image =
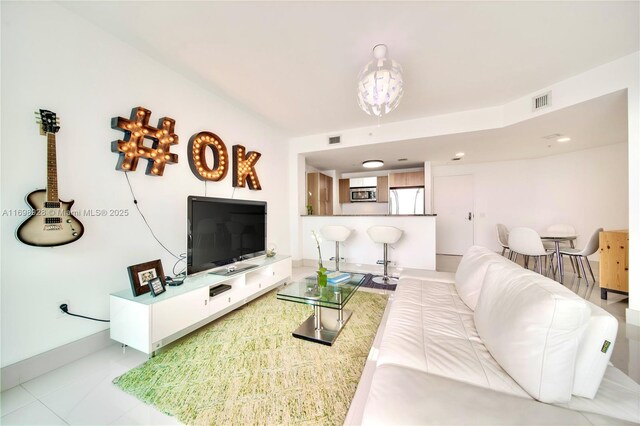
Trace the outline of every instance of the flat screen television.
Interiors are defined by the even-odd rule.
[[[223,266],[265,254],[266,249],[267,202],[257,201],[217,198],[194,196],[189,196],[187,200],[187,275]]]

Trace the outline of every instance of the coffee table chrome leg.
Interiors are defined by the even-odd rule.
[[[338,304],[342,304],[342,294],[338,288],[337,291],[334,291],[334,295]],[[344,322],[343,315],[343,311],[344,310],[340,309],[338,311],[338,316],[337,321],[341,326]]]
[[[349,320],[353,312],[347,309],[339,310],[318,307],[319,313],[314,306],[314,313],[311,315],[292,333],[294,337],[326,345],[332,345],[341,331]],[[343,317],[342,322],[340,322],[339,317]],[[320,324],[320,329],[317,328]]]
[[[322,330],[322,326],[321,309],[319,306],[314,306],[314,328],[317,332]]]

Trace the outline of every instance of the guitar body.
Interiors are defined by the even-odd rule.
[[[47,202],[46,190],[42,189],[31,192],[26,199],[27,203],[33,208],[34,212],[17,230],[17,238],[22,242],[28,245],[42,247],[51,247],[63,245],[73,242],[81,238],[84,232],[84,228],[80,221],[70,213],[71,206],[73,205],[74,201],[65,202],[61,201],[55,202]]]

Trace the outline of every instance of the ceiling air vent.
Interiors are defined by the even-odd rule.
[[[551,91],[548,92],[543,94],[532,98],[532,111],[536,112],[535,111],[551,106]]]
[[[339,144],[341,141],[340,136],[332,136],[334,137],[329,137],[329,144]]]

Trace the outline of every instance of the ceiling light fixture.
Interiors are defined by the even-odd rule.
[[[462,157],[466,154],[463,152],[459,152],[454,155],[457,157]]]
[[[561,137],[556,140],[556,141],[560,143],[568,142],[572,139],[569,137]]]
[[[367,160],[362,163],[362,165],[363,167],[368,168],[375,168],[380,167],[384,165],[384,162],[381,160]]]
[[[358,103],[361,109],[368,114],[380,117],[389,113],[396,108],[403,94],[403,87],[402,68],[398,63],[393,60],[386,58],[387,50],[387,46],[383,44],[378,44],[373,49],[373,55],[375,59],[366,65],[359,76],[358,89]]]

